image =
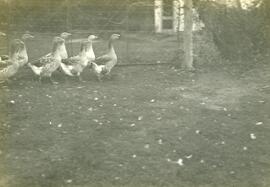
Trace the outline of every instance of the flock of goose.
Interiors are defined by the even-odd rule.
[[[103,77],[109,75],[111,71],[117,62],[117,56],[114,49],[113,41],[120,38],[120,34],[112,34],[108,42],[108,52],[100,57],[96,58],[93,49],[93,41],[97,39],[98,37],[94,35],[89,36],[81,42],[79,53],[75,56],[69,57],[68,56],[65,44],[66,39],[72,34],[65,32],[58,36],[54,37],[52,43],[52,48],[51,52],[37,60],[38,63],[33,64],[28,61],[27,48],[24,41],[29,38],[35,38],[31,34],[27,33],[23,35],[21,39],[15,39],[11,42],[10,46],[9,55],[0,55],[0,81],[3,82],[8,81],[12,77],[18,72],[20,68],[26,65],[31,68],[34,74],[38,76],[40,83],[43,77],[48,77],[52,83],[56,83],[52,79],[52,75],[54,72],[59,70],[68,76],[76,77],[77,76],[80,81],[82,81],[81,74],[87,66],[88,66],[97,77],[100,82]],[[0,36],[5,36],[5,33],[0,32]]]

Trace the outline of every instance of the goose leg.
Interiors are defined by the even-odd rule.
[[[66,83],[68,81],[67,76],[64,76],[64,79]]]
[[[79,81],[82,82],[82,79],[79,72],[78,71],[77,76]]]
[[[99,82],[103,81],[102,80],[100,73],[97,77]]]
[[[39,83],[42,83],[42,76],[39,76]]]
[[[105,75],[107,80],[111,80],[112,78],[111,74],[107,74]]]
[[[80,73],[77,74],[77,75],[80,82],[85,82],[82,78]]]
[[[58,82],[54,81],[51,76],[49,78],[52,84],[58,84]]]
[[[52,78],[51,77],[50,75],[49,79],[52,84],[54,84],[54,82]]]
[[[78,78],[80,82],[85,82],[79,74]]]

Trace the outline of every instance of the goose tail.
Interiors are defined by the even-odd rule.
[[[42,71],[42,68],[44,67],[38,67],[33,65],[29,63],[27,65],[29,66],[36,75],[40,76],[40,75]]]
[[[72,70],[72,66],[69,66],[61,62],[60,64],[61,68],[66,75],[70,76],[74,76],[71,71]]]

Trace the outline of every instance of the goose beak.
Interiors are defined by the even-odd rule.
[[[93,40],[98,39],[98,36],[94,35],[90,35],[88,38],[88,42],[89,41]]]
[[[112,34],[111,37],[112,40],[115,40],[120,38],[120,34]]]
[[[60,34],[61,39],[62,38],[66,38],[72,35],[73,34],[66,32],[64,32]]]
[[[33,39],[34,37],[34,36],[28,33],[27,33],[23,35],[22,38],[22,39],[26,40],[24,39]]]

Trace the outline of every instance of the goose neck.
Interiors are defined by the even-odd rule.
[[[114,53],[115,53],[115,52],[113,44],[113,41],[114,40],[110,39],[108,44],[109,52]]]

